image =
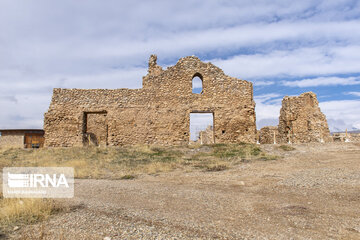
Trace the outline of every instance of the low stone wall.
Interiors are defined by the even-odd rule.
[[[279,142],[278,129],[278,127],[274,126],[266,126],[268,127],[264,127],[259,130],[259,143],[262,144],[275,144]]]
[[[360,133],[334,133],[332,136],[334,142],[360,142]]]
[[[354,142],[360,142],[360,133],[355,134],[351,133],[351,140]]]

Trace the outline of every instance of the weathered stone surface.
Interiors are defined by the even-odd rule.
[[[282,107],[280,111],[279,124],[278,128],[279,132],[279,139],[280,143],[297,143],[320,142],[331,142],[332,140],[325,115],[321,112],[317,98],[315,94],[311,92],[301,94],[300,96],[291,97],[285,96],[282,102]]]
[[[360,142],[360,133],[351,133],[349,137],[351,143],[352,142]]]
[[[199,140],[201,144],[212,144],[214,143],[214,139],[213,128],[210,124],[205,130],[199,132]]]
[[[0,147],[8,147],[23,148],[24,146],[24,134],[22,133],[18,133],[6,134],[2,133],[2,134],[0,137]]]
[[[268,126],[261,128],[259,131],[259,143],[262,144],[277,144],[279,141],[278,127],[276,126]]]
[[[360,133],[333,133],[332,136],[334,142],[360,142]]]
[[[51,103],[44,120],[45,140],[45,146],[83,146],[93,142],[105,141],[105,145],[157,144],[166,145],[189,144],[189,136],[190,112],[208,112],[214,114],[214,138],[216,143],[256,142],[255,103],[253,99],[253,90],[252,83],[227,76],[221,69],[210,63],[204,63],[196,57],[189,57],[181,58],[175,65],[163,70],[156,62],[156,55],[150,56],[148,73],[143,79],[143,89],[94,89],[90,90],[80,89],[54,89]],[[203,94],[192,93],[192,80],[194,76],[199,76],[203,82]],[[104,119],[90,119],[105,115]],[[99,127],[94,126],[93,122],[99,122]],[[106,136],[105,140],[100,139]]]
[[[103,113],[86,113],[84,117],[85,117],[84,122],[86,125],[84,129],[85,134],[84,135],[85,139],[84,140],[85,145],[96,146],[100,145],[101,146],[106,146],[107,133],[107,129],[106,118],[107,114],[105,112]]]

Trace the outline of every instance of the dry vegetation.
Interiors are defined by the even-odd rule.
[[[0,162],[3,166],[25,164],[69,164],[76,160],[80,163],[88,159],[88,165],[78,164],[85,167],[82,174],[98,168],[98,178],[122,179],[118,180],[76,179],[76,198],[61,200],[69,208],[60,214],[50,215],[61,210],[56,202],[41,200],[1,199],[1,214],[1,220],[8,219],[5,223],[10,231],[4,232],[9,239],[200,239],[360,239],[360,203],[359,186],[360,182],[359,143],[313,143],[293,145],[289,148],[271,144],[258,146],[249,144],[170,147],[144,146],[111,148],[67,149],[44,149],[27,151],[12,149],[0,150]],[[267,161],[275,158],[264,153],[280,155],[278,161]],[[151,174],[156,168],[158,172],[171,171],[163,174]],[[18,230],[14,231],[14,226],[20,226]],[[19,205],[25,207],[18,211]],[[100,163],[105,167],[100,169]]]
[[[47,167],[51,166],[74,167],[76,178],[100,178],[130,180],[141,174],[154,174],[162,172],[168,172],[177,169],[182,169],[185,171],[192,171],[196,170],[205,171],[223,171],[243,162],[247,162],[257,160],[273,160],[277,157],[268,155],[262,152],[258,146],[250,144],[216,144],[214,145],[200,145],[167,147],[151,146],[116,147],[100,148],[93,147],[85,148],[62,148],[32,149],[4,148],[0,149],[0,167]],[[30,224],[45,220],[52,214],[66,209],[59,202],[47,199],[4,199],[0,194],[0,227],[3,232],[13,231],[19,226]]]
[[[131,179],[140,174],[154,174],[162,172],[167,172],[177,169],[182,169],[186,171],[190,171],[198,169],[206,171],[219,171],[227,169],[234,165],[255,160],[273,160],[277,157],[268,155],[262,152],[258,146],[251,144],[216,144],[212,145],[198,145],[166,147],[141,145],[143,146],[96,148],[60,148],[34,149],[17,149],[13,148],[5,149],[0,149],[0,167],[14,167],[18,166],[47,167],[52,166],[75,167],[75,178],[99,178],[122,179]]]
[[[66,209],[66,207],[58,202],[48,199],[35,199],[27,198],[23,199],[11,198],[3,198],[2,193],[0,195],[0,226],[1,232],[7,232],[13,230],[17,230],[20,226],[35,223],[47,219],[50,215],[55,213]]]
[[[287,145],[283,145],[279,146],[280,149],[284,151],[293,151],[296,149],[294,147]]]

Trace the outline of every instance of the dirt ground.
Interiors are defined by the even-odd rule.
[[[334,143],[332,144],[315,144],[293,145],[296,149],[292,151],[284,151],[273,145],[261,145],[264,151],[281,156],[278,160],[244,162],[228,170],[216,172],[195,171],[191,172],[176,171],[157,175],[144,175],[132,180],[92,180],[88,179],[76,180],[75,187],[75,198],[65,202],[75,207],[70,211],[55,215],[45,222],[21,228],[13,233],[11,239],[27,238],[62,239],[232,239],[360,239],[360,144],[350,143]]]

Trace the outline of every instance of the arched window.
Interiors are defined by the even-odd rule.
[[[199,73],[195,74],[192,80],[192,93],[201,94],[203,93],[203,82],[202,77]]]

